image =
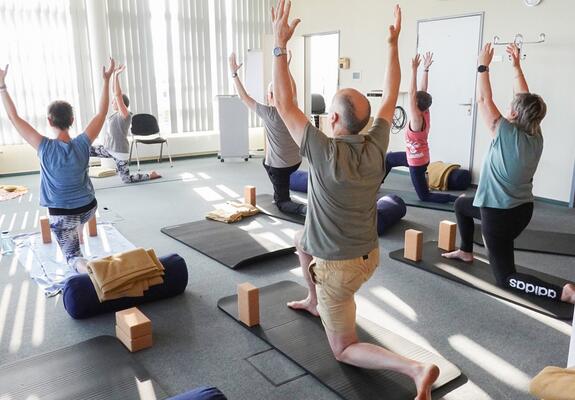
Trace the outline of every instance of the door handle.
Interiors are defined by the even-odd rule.
[[[462,106],[470,107],[474,104],[470,103],[460,103],[457,105]]]

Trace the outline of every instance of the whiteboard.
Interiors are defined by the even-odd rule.
[[[227,96],[222,95],[216,97],[217,129],[219,130],[220,144],[220,156],[222,160],[226,158],[249,158],[249,141],[248,110],[237,95]]]

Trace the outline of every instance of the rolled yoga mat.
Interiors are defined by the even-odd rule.
[[[239,222],[230,224],[209,220],[203,220],[164,228],[160,230],[165,234],[232,269],[239,268],[247,264],[267,258],[294,252],[293,239],[288,237],[282,232],[282,228],[289,228],[293,229],[293,225],[287,223],[278,225],[270,222],[270,218],[262,215],[247,218]]]
[[[575,257],[575,234],[547,231],[525,229],[521,234],[514,242],[514,247],[516,250],[541,253],[570,256]],[[480,224],[475,224],[474,237],[474,243],[484,247]]]
[[[152,383],[157,399],[165,399],[167,396],[144,368],[114,336],[100,336],[95,338],[64,348],[5,365],[0,367],[0,397],[13,400],[28,399],[57,400],[78,400],[83,399],[98,400],[121,399],[136,399],[140,398],[136,381]]]
[[[404,249],[400,249],[390,253],[390,258],[454,281],[510,302],[558,319],[569,320],[573,318],[574,305],[529,295],[497,286],[490,265],[477,259],[472,263],[468,263],[458,260],[442,258],[441,254],[446,251],[437,248],[437,242],[431,241],[423,243],[423,260],[416,262],[404,258]],[[535,276],[545,281],[561,287],[567,282],[566,280],[520,266],[516,266],[518,272]]]
[[[308,290],[297,283],[289,281],[283,281],[259,289],[260,313],[260,325],[247,329],[266,342],[316,378],[323,384],[344,399],[361,399],[370,400],[374,399],[397,400],[413,399],[416,395],[415,386],[409,378],[401,374],[387,370],[367,370],[340,363],[334,357],[331,350],[320,319],[305,312],[292,310],[285,305],[287,301],[304,298]],[[460,370],[447,360],[412,343],[400,336],[358,316],[357,322],[359,340],[381,345],[399,354],[419,361],[435,363],[442,371],[434,387],[438,388],[454,380],[461,375]],[[237,295],[219,299],[218,307],[238,322],[238,314]]]

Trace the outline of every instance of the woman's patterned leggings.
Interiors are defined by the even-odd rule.
[[[73,266],[77,259],[83,257],[80,245],[78,229],[82,227],[86,223],[95,215],[97,209],[97,206],[81,214],[71,215],[49,215],[50,228],[55,235],[58,243],[69,266]]]
[[[90,157],[111,158],[115,160],[116,166],[116,170],[119,174],[124,184],[125,183],[132,183],[146,181],[150,179],[150,177],[148,173],[142,174],[138,173],[130,175],[128,161],[124,160],[118,159],[113,156],[101,145],[97,146],[91,146]]]

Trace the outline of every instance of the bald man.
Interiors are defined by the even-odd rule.
[[[389,52],[383,100],[372,127],[365,135],[359,133],[367,124],[371,113],[370,104],[364,95],[353,89],[341,89],[334,98],[328,115],[332,133],[329,137],[310,124],[304,113],[294,104],[285,49],[299,21],[288,23],[291,3],[280,0],[276,10],[272,11],[275,45],[273,66],[275,105],[294,140],[300,148],[300,152],[309,162],[308,212],[303,232],[296,237],[296,244],[300,262],[309,291],[306,299],[288,303],[289,307],[306,311],[321,318],[332,350],[336,359],[347,364],[370,369],[390,369],[407,375],[413,379],[417,388],[417,400],[431,400],[431,385],[439,375],[439,369],[434,364],[423,364],[398,355],[378,346],[358,341],[355,324],[356,310],[354,294],[372,275],[379,263],[379,246],[376,225],[376,194],[383,178],[385,157],[388,148],[390,125],[397,100],[401,75],[398,54],[398,40],[401,24],[401,11],[397,5],[395,12],[395,25],[389,27]]]

